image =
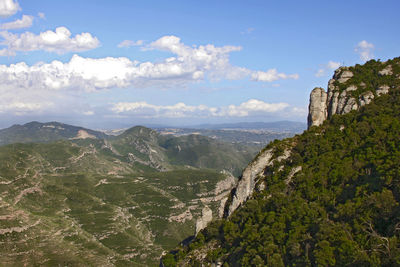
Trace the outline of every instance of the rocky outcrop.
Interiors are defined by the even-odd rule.
[[[369,92],[366,92],[360,95],[359,100],[360,106],[363,106],[370,103],[374,98],[374,94],[372,92],[368,91]]]
[[[323,122],[327,117],[327,94],[323,88],[318,87],[313,89],[310,95],[309,113],[308,118],[308,125],[315,126],[313,125],[318,126],[322,124]]]
[[[350,67],[340,67],[335,72],[332,79],[328,83],[328,89],[326,93],[324,89],[318,87],[312,90],[310,97],[308,120],[308,128],[321,125],[326,120],[336,114],[345,114],[357,109],[360,107],[370,103],[375,97],[388,93],[390,88],[388,85],[381,85],[376,88],[368,88],[364,82],[355,83],[356,79],[351,79],[355,76]],[[382,62],[382,69],[378,72],[377,76],[393,75],[393,69],[391,65],[386,66]]]
[[[205,228],[208,224],[208,223],[212,221],[212,210],[207,206],[205,206],[202,210],[202,214],[200,218],[196,221],[195,235],[197,235],[199,231],[200,231]]]
[[[379,74],[383,76],[384,75],[393,75],[393,72],[392,67],[393,66],[389,65],[388,66],[383,69],[384,70],[379,71]]]
[[[321,125],[327,119],[336,114],[345,114],[358,109],[362,106],[369,104],[375,97],[388,93],[391,87],[383,83],[375,88],[372,87],[376,86],[369,79],[363,80],[359,77],[371,77],[368,75],[375,75],[382,78],[383,75],[393,75],[397,69],[393,67],[388,62],[380,63],[379,61],[372,64],[381,64],[377,72],[368,72],[368,70],[361,74],[360,67],[341,67],[336,70],[332,78],[328,83],[328,88],[327,93],[323,88],[319,87],[314,88],[310,94],[310,98],[308,120],[308,127]],[[265,189],[266,183],[260,178],[265,176],[273,168],[278,171],[285,169],[284,160],[289,158],[291,153],[290,143],[280,156],[275,155],[277,151],[277,147],[272,147],[263,151],[256,157],[254,161],[247,166],[233,191],[226,202],[224,213],[224,217],[228,217],[247,200],[251,197],[254,191],[261,191]],[[290,185],[292,179],[296,174],[302,170],[301,166],[296,166],[288,174],[285,181],[287,185]],[[278,167],[273,163],[283,161]],[[343,131],[344,127],[339,129]]]
[[[266,169],[271,166],[275,161],[279,162],[289,157],[291,153],[289,149],[285,150],[282,155],[274,156],[275,148],[271,148],[266,150],[262,152],[256,157],[254,161],[247,166],[243,172],[242,176],[239,180],[237,184],[235,189],[231,195],[231,201],[227,203],[225,217],[229,217],[236,209],[252,195],[259,177],[263,175]]]

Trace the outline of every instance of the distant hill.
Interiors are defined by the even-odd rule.
[[[168,170],[173,165],[183,166],[187,165],[199,168],[208,168],[220,170],[227,170],[235,175],[239,175],[242,169],[260,149],[258,147],[235,144],[224,142],[207,137],[198,135],[177,136],[167,135],[160,135],[157,131],[141,126],[136,126],[127,130],[120,135],[112,138],[109,142],[117,153],[129,158],[130,160],[138,162],[159,170]]]
[[[278,121],[274,122],[245,122],[235,123],[213,124],[204,124],[191,127],[186,127],[188,128],[211,129],[247,129],[266,130],[280,132],[289,132],[300,133],[306,129],[307,125],[306,123],[290,121]]]
[[[81,127],[74,126],[57,122],[49,122],[45,123],[35,122],[31,122],[23,125],[14,125],[8,128],[0,130],[0,145],[15,143],[45,143],[54,141],[63,140],[74,138],[98,138],[102,139],[107,137],[107,135],[101,132],[88,129]]]

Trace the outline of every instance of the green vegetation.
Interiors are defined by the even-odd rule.
[[[397,78],[400,73],[400,57],[383,62],[373,60],[367,61],[364,65],[356,64],[355,66],[349,67],[349,70],[355,75],[344,83],[335,82],[335,85],[338,86],[340,92],[344,91],[347,88],[352,85],[357,86],[357,90],[349,92],[357,100],[361,94],[368,91],[373,92],[380,86],[385,85],[389,86],[389,88],[397,88],[400,84],[400,80]],[[380,75],[379,72],[388,67],[389,65],[393,75]]]
[[[224,266],[400,266],[400,88],[399,79],[378,78],[377,65],[382,70],[382,64],[371,61],[363,66],[356,66],[352,68],[356,75],[348,82],[364,82],[373,88],[385,84],[396,86],[389,94],[378,97],[370,104],[344,115],[335,115],[319,127],[313,127],[302,134],[286,140],[272,142],[266,149],[273,147],[278,151],[289,144],[291,148],[291,157],[281,162],[275,162],[272,167],[267,169],[258,182],[265,182],[265,190],[255,191],[251,199],[246,202],[227,219],[215,221],[200,233],[189,246],[179,248],[164,257],[164,266],[197,266],[219,262]],[[394,74],[400,66],[398,57],[386,64],[392,64]],[[290,170],[300,166],[301,170],[288,180]]]
[[[66,140],[41,144],[36,143],[20,144],[12,144],[0,147],[0,251],[1,265],[54,266],[153,266],[157,264],[163,251],[172,249],[181,240],[194,233],[195,221],[200,215],[202,209],[206,204],[212,209],[214,214],[218,213],[219,201],[214,199],[218,194],[227,194],[230,189],[215,194],[217,183],[226,179],[228,174],[219,172],[226,167],[237,171],[245,166],[253,155],[247,154],[243,155],[234,145],[221,143],[205,137],[165,138],[150,129],[136,126],[120,136],[108,139],[86,139]],[[176,150],[176,146],[181,146],[183,155],[197,155],[189,161]],[[169,153],[174,153],[174,158],[168,159]]]

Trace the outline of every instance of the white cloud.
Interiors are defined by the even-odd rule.
[[[11,22],[1,24],[0,27],[0,28],[5,30],[16,29],[27,28],[32,26],[33,20],[33,16],[25,15],[23,15],[22,18]]]
[[[177,86],[207,79],[214,80],[227,79],[231,80],[242,79],[248,76],[257,81],[274,81],[280,79],[298,79],[298,74],[290,74],[278,73],[275,68],[263,73],[236,66],[231,65],[229,61],[229,53],[240,50],[240,47],[229,46],[217,47],[211,45],[190,47],[183,44],[177,36],[165,36],[150,44],[147,48],[168,51],[175,54],[160,62],[137,62],[124,57],[115,58],[111,57],[94,59],[73,55],[70,61],[64,63],[56,60],[49,63],[40,63],[30,66],[23,62],[9,65],[0,65],[0,83],[12,85],[16,88],[25,88],[54,90],[75,89],[90,91],[118,87],[145,87],[150,85],[169,86]],[[36,41],[37,46],[27,46],[18,42],[17,46],[19,50],[36,49],[40,48],[58,52],[80,48],[84,46],[78,46],[79,40],[78,35],[74,38],[59,38],[58,34],[50,31],[49,36],[40,38],[47,42]],[[0,50],[0,54],[15,53],[13,49],[9,50]],[[69,36],[67,33],[62,36]]]
[[[0,0],[0,17],[1,17],[5,18],[15,14],[17,11],[21,10],[21,9],[17,1],[11,0]]]
[[[54,52],[61,54],[68,52],[79,52],[89,50],[98,47],[100,43],[96,37],[94,37],[89,33],[84,33],[78,34],[71,38],[71,33],[66,27],[59,27],[54,31],[50,31],[43,32],[38,35],[30,32],[26,32],[21,34],[14,34],[6,31],[0,32],[0,36],[5,39],[0,44],[6,46],[8,50],[15,52],[20,51],[31,51],[42,50],[50,52]]]
[[[283,110],[290,106],[286,103],[268,103],[255,99],[251,99],[239,105],[232,105],[221,107],[209,107],[205,105],[192,106],[182,103],[178,103],[174,105],[157,105],[149,104],[146,102],[122,102],[114,104],[111,109],[114,113],[119,114],[131,115],[139,117],[150,118],[160,118],[158,117],[171,118],[198,117],[241,117],[254,116],[278,112]]]
[[[374,57],[373,52],[373,51],[375,47],[372,43],[368,43],[366,40],[362,40],[364,41],[359,42],[356,47],[355,50],[360,56],[360,59],[364,61],[367,61],[373,58]]]
[[[46,18],[44,13],[43,12],[39,12],[38,15],[39,18],[41,19],[45,19]]]
[[[322,65],[322,66],[317,72],[315,75],[316,77],[320,77],[325,75],[327,71],[332,70],[334,70],[340,67],[341,65],[341,63],[332,61],[330,61],[326,64]]]
[[[133,41],[131,40],[125,40],[118,44],[119,49],[120,48],[127,48],[133,46],[140,46],[144,44],[144,41],[142,40]]]
[[[251,76],[252,80],[257,81],[270,82],[275,81],[281,79],[298,79],[300,75],[296,74],[292,74],[278,73],[279,72],[275,69],[270,69],[265,72],[261,71],[257,71],[253,72]]]

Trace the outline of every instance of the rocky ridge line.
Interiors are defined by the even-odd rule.
[[[380,85],[375,88],[366,88],[366,84],[362,82],[356,84],[350,80],[355,76],[350,67],[340,67],[335,72],[332,79],[329,80],[327,93],[323,88],[319,87],[314,88],[310,94],[310,98],[308,120],[308,128],[321,125],[325,120],[330,118],[336,114],[345,114],[360,107],[368,104],[376,97],[389,92],[390,87],[386,84]],[[378,73],[379,76],[393,75],[392,65],[384,66],[386,62],[381,62],[383,68]],[[356,93],[361,91],[361,93]]]

